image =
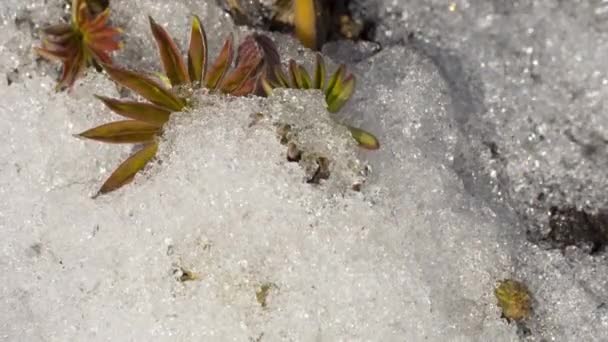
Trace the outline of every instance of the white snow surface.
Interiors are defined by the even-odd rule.
[[[451,101],[448,110],[462,133],[455,147],[453,168],[458,171],[467,192],[491,205],[499,217],[514,222],[508,229],[515,235],[526,233],[530,243],[514,240],[512,253],[514,276],[528,284],[535,299],[535,316],[520,330],[522,338],[537,341],[608,341],[608,313],[606,309],[608,277],[605,249],[591,256],[587,255],[589,247],[584,241],[561,250],[546,250],[552,229],[550,224],[553,208],[584,211],[590,215],[606,214],[608,206],[608,117],[606,113],[608,78],[605,65],[608,52],[608,9],[606,1],[515,0],[507,1],[380,0],[376,1],[354,1],[365,7],[361,13],[378,21],[374,39],[381,47],[408,46],[427,56],[439,70],[448,87],[447,93]],[[359,60],[378,46],[364,48],[327,48],[336,58]],[[599,228],[604,240],[608,232],[605,217]],[[386,73],[388,79],[401,79],[398,73]],[[353,108],[353,112],[362,117],[366,111]],[[369,90],[357,93],[364,99]],[[582,226],[587,223],[583,220],[576,223]],[[395,64],[404,63],[395,57]]]
[[[356,94],[338,118],[376,133],[383,147],[376,152],[359,151],[342,126],[331,123],[321,95],[313,91],[280,91],[269,98],[232,98],[201,94],[196,108],[173,115],[162,137],[158,157],[134,182],[115,192],[92,199],[101,183],[133,148],[74,139],[73,134],[117,118],[91,95],[121,96],[117,87],[102,74],[91,71],[67,94],[53,91],[57,66],[37,61],[30,48],[37,43],[37,26],[54,22],[65,13],[62,0],[5,1],[0,4],[0,73],[10,81],[0,83],[0,267],[0,339],[10,341],[464,341],[515,341],[519,340],[598,341],[608,338],[608,316],[601,304],[606,296],[606,263],[577,251],[545,251],[527,242],[509,208],[487,200],[492,191],[475,196],[472,187],[456,166],[462,155],[479,153],[474,144],[466,145],[469,131],[463,131],[451,84],[437,63],[420,49],[405,45],[388,46],[370,58],[349,63],[358,83]],[[148,31],[147,14],[163,25],[185,46],[190,14],[202,17],[214,56],[229,31],[241,37],[248,31],[235,27],[212,1],[181,0],[167,5],[155,0],[113,1],[116,23],[125,29],[127,48],[118,54],[117,62],[142,70],[159,69],[154,44]],[[329,180],[319,185],[307,184],[303,167],[287,161],[274,124],[286,121],[302,130],[306,148],[327,154],[335,163]],[[496,281],[516,275],[528,282],[535,300],[535,316],[528,326],[532,333],[524,338],[515,324],[502,319],[493,294]],[[291,37],[272,34],[283,56],[310,62],[312,54],[299,47]],[[366,164],[372,169],[360,193],[348,186]],[[269,287],[265,306],[255,297],[261,287]],[[424,11],[428,7],[406,1],[394,4]],[[184,270],[197,275],[195,280],[180,282]],[[252,117],[261,112],[264,118],[252,126]]]

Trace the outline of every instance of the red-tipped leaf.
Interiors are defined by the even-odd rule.
[[[234,96],[244,96],[256,93],[257,95],[258,93],[258,87],[260,80],[261,75],[257,75],[259,76],[252,77],[245,80],[237,89],[233,90],[230,94]]]
[[[116,121],[93,128],[79,134],[77,135],[80,137],[108,143],[137,143],[148,142],[154,139],[155,135],[159,132],[160,128],[158,126],[135,120],[125,120],[123,121]]]
[[[246,81],[254,76],[254,72],[258,69],[259,66],[262,61],[262,57],[258,55],[253,57],[250,59],[243,60],[233,71],[228,74],[222,83],[221,88],[222,92],[227,93],[231,93],[235,90]]]
[[[224,77],[232,62],[234,52],[233,47],[233,36],[231,33],[226,40],[222,49],[220,53],[211,67],[208,71],[206,75],[205,82],[207,88],[213,90],[217,88]]]
[[[176,44],[166,31],[151,18],[153,17],[149,17],[150,25],[152,32],[157,44],[161,60],[165,73],[170,80],[172,85],[174,86],[186,84],[190,81],[184,61]]]
[[[204,76],[206,71],[207,63],[207,40],[205,32],[200,20],[197,16],[194,16],[192,22],[190,44],[188,54],[188,69],[190,80],[196,84],[201,85]]]
[[[165,108],[153,104],[130,101],[122,101],[101,96],[95,95],[100,100],[112,111],[120,115],[128,118],[145,122],[153,125],[160,126],[167,122],[170,116],[171,111]]]
[[[143,169],[150,160],[155,156],[158,149],[158,142],[153,142],[146,145],[140,150],[132,155],[120,165],[118,167],[105,182],[94,197],[110,192],[119,188],[132,181],[136,173]]]
[[[185,101],[180,98],[156,82],[149,78],[132,71],[119,68],[106,64],[104,64],[104,68],[108,74],[113,80],[126,87],[134,91],[143,97],[155,104],[175,111],[181,111],[185,106]]]

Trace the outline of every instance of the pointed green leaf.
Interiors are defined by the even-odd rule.
[[[170,110],[152,104],[130,101],[121,101],[101,96],[94,95],[100,100],[112,111],[118,114],[128,118],[145,122],[153,125],[160,126],[167,122],[171,113]]]
[[[172,87],[170,79],[163,73],[161,72],[154,72],[153,75],[160,81],[161,85],[168,89],[169,89]]]
[[[171,84],[174,86],[186,84],[190,82],[184,61],[174,41],[165,30],[152,19],[153,18],[149,16],[150,26],[157,44],[164,70],[167,76],[171,80]]]
[[[196,84],[201,85],[201,82],[205,73],[207,61],[207,38],[203,27],[198,16],[194,16],[192,22],[190,44],[188,54],[188,70],[191,81]]]
[[[292,88],[301,89],[303,88],[302,84],[303,84],[302,76],[300,72],[300,70],[297,64],[294,60],[290,60],[289,63],[289,70],[291,78],[291,86]]]
[[[260,82],[263,90],[266,96],[268,96],[272,95],[273,91],[273,87],[267,79],[265,75],[263,75]]]
[[[106,64],[103,65],[105,70],[112,79],[122,85],[134,91],[153,103],[166,108],[176,111],[181,111],[185,106],[185,101],[184,101],[156,82],[146,77],[135,72],[119,68]]]
[[[222,49],[219,55],[216,59],[212,66],[208,71],[205,79],[206,83],[206,87],[209,89],[214,90],[219,86],[221,81],[225,75],[230,66],[232,62],[233,56],[233,36],[231,33],[226,40]]]
[[[326,71],[325,64],[323,57],[318,53],[316,55],[316,60],[314,74],[314,78],[312,86],[312,88],[317,89],[323,89],[325,86]]]
[[[326,101],[328,105],[328,110],[333,113],[339,111],[342,107],[348,100],[351,96],[354,91],[355,87],[355,80],[354,76],[350,75],[345,79],[339,78],[328,96],[326,96]]]
[[[289,88],[289,81],[281,66],[279,65],[274,68],[274,70],[275,76],[277,80],[281,87],[285,88]]]
[[[308,72],[303,66],[299,65],[298,64],[298,69],[300,76],[301,84],[301,88],[304,89],[310,89],[312,85],[312,81],[310,76]]]
[[[89,139],[110,143],[138,143],[147,142],[153,140],[155,135],[160,131],[160,127],[156,125],[152,125],[147,123],[135,120],[125,120],[123,121],[116,121],[93,128],[79,134],[77,136]]]
[[[120,165],[118,167],[105,182],[94,197],[113,191],[132,181],[136,173],[143,169],[150,160],[156,155],[158,148],[158,142],[153,142],[146,145],[140,150],[131,156]]]
[[[350,126],[347,126],[351,133],[354,139],[358,142],[361,147],[374,150],[379,148],[380,144],[376,137],[370,133],[358,128]]]
[[[331,93],[333,89],[339,81],[343,79],[346,69],[345,65],[340,65],[340,66],[336,72],[332,75],[328,82],[327,89],[326,87],[325,92],[326,98]]]

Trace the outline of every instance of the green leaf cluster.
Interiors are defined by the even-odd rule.
[[[290,60],[288,66],[288,76],[280,66],[275,67],[270,77],[264,76],[261,81],[262,87],[267,95],[271,95],[274,88],[313,89],[317,89],[323,91],[329,112],[334,113],[338,112],[346,103],[352,95],[355,89],[355,77],[351,74],[347,74],[345,65],[340,65],[336,71],[328,77],[324,60],[322,56],[317,53],[314,69],[311,76],[305,67],[296,63],[294,60]],[[362,129],[351,126],[347,126],[353,137],[361,147],[368,149],[378,149],[380,146],[378,139],[372,134]]]

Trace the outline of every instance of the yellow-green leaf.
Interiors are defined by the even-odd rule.
[[[312,81],[310,76],[308,72],[303,66],[299,65],[298,66],[298,70],[300,75],[301,87],[303,89],[310,89],[312,85]]]
[[[267,79],[265,75],[263,75],[260,82],[263,90],[266,95],[266,96],[270,96],[273,92],[273,87]]]
[[[347,126],[351,133],[351,134],[361,147],[374,150],[379,148],[380,144],[376,137],[370,133],[358,128],[350,126]]]
[[[333,113],[339,111],[342,107],[348,100],[351,96],[354,91],[355,87],[355,80],[354,76],[350,75],[345,79],[342,79],[342,77],[338,77],[336,82],[326,97],[326,101],[328,105],[328,110]]]
[[[300,70],[297,64],[294,60],[290,60],[289,63],[289,70],[291,78],[291,86],[292,88],[301,89],[303,88],[302,84],[303,84],[302,76],[300,72]]]
[[[153,75],[157,78],[161,85],[168,89],[170,89],[172,86],[170,79],[163,73],[161,72],[153,72]]]
[[[118,167],[105,182],[94,197],[113,191],[132,181],[136,173],[143,169],[148,162],[155,156],[158,149],[158,142],[153,142],[146,145],[140,150],[131,156],[120,165]]]
[[[176,111],[181,111],[185,106],[185,101],[172,93],[161,85],[149,78],[135,72],[104,64],[103,66],[107,73],[113,80],[137,93],[157,105]]]
[[[340,65],[340,67],[334,73],[328,81],[328,84],[326,90],[325,88],[325,93],[326,97],[329,96],[334,88],[338,82],[342,80],[346,71],[346,67],[344,65]]]
[[[203,27],[198,16],[194,16],[192,22],[190,44],[188,54],[188,69],[190,78],[192,82],[200,86],[205,73],[207,62],[207,38]]]
[[[285,88],[289,88],[289,81],[281,66],[277,65],[274,69],[274,73],[277,81],[280,85],[281,87]]]
[[[207,88],[213,90],[217,88],[225,75],[230,66],[232,62],[233,56],[233,36],[231,33],[226,40],[222,49],[220,53],[211,67],[207,73],[205,82]]]
[[[505,317],[509,320],[513,320],[518,321],[527,319],[531,315],[532,309],[531,305],[532,303],[532,299],[529,291],[526,285],[518,281],[511,279],[500,280],[495,289],[495,295],[498,300],[498,305],[502,310],[504,318]]]
[[[113,122],[99,126],[78,134],[79,137],[110,143],[139,143],[151,141],[160,130],[159,126],[135,120],[126,120]]]
[[[153,125],[160,126],[168,121],[171,111],[153,104],[130,101],[121,101],[101,96],[94,95],[100,100],[111,110],[120,115],[128,118],[145,122]]]
[[[178,48],[174,41],[165,30],[152,19],[152,17],[149,17],[150,26],[154,37],[156,41],[164,70],[172,85],[175,86],[189,83],[189,79],[185,64]]]
[[[314,74],[314,78],[312,86],[315,89],[322,89],[325,87],[326,69],[324,60],[322,56],[318,53],[316,55],[316,60]]]

